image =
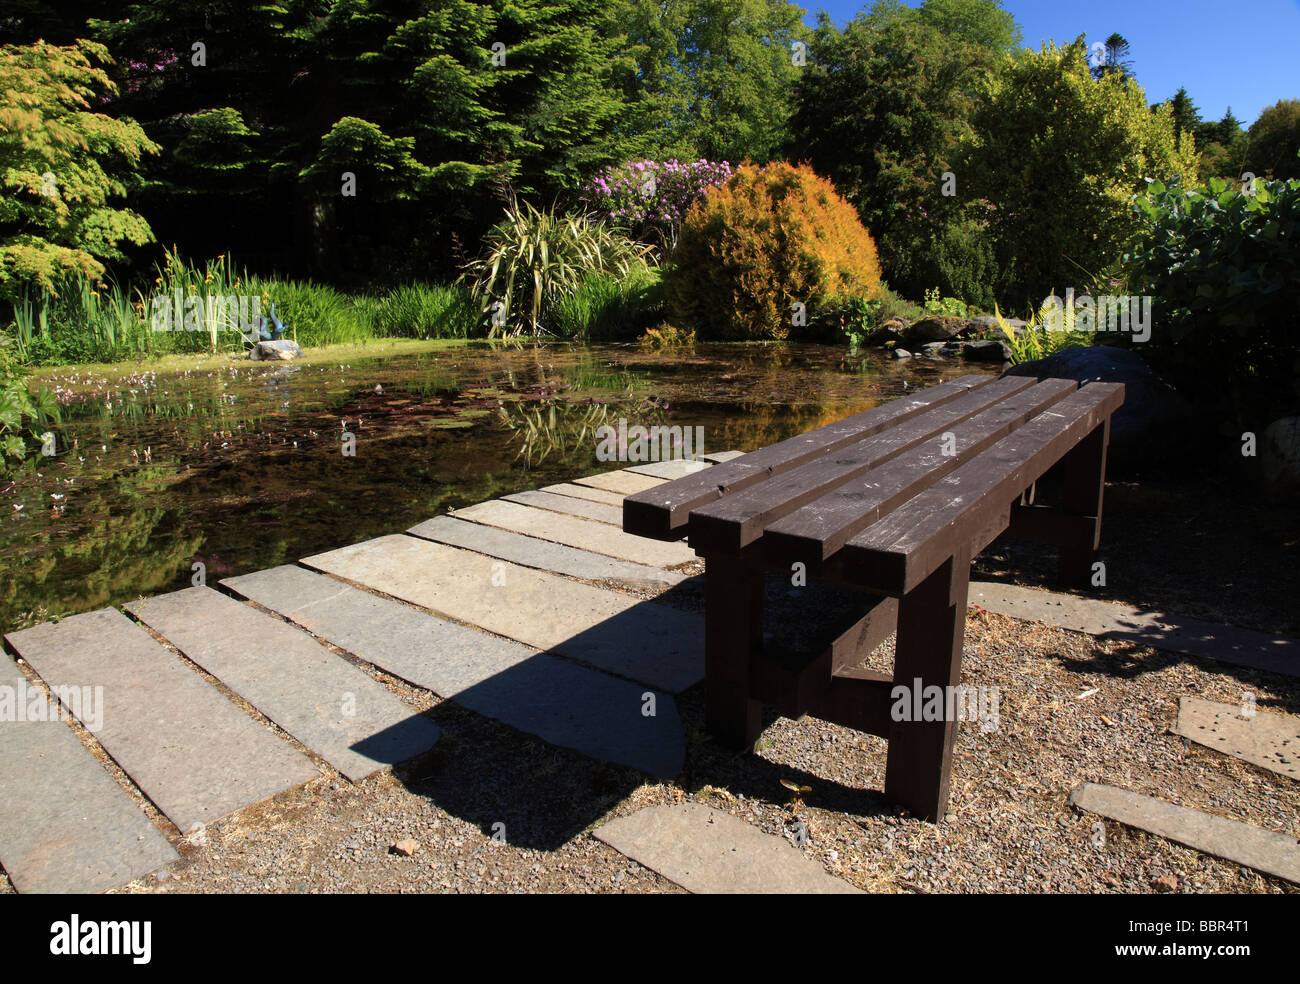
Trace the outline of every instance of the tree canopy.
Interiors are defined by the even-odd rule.
[[[11,298],[33,286],[52,293],[60,273],[79,273],[97,281],[104,273],[104,261],[122,258],[124,244],[143,244],[153,238],[149,225],[138,213],[115,202],[128,193],[142,156],[158,149],[137,124],[94,111],[95,100],[115,90],[103,66],[109,60],[106,48],[94,42],[81,40],[64,47],[41,42],[25,46],[0,47],[0,176],[5,192],[0,199],[0,293]]]

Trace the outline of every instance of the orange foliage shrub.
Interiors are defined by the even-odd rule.
[[[664,278],[666,299],[672,319],[680,328],[697,329],[702,337],[732,340],[766,340],[805,336],[827,303],[855,296],[870,300],[880,296],[880,270],[875,244],[853,207],[809,167],[779,162],[762,167],[745,164],[723,185],[696,202],[688,212]]]

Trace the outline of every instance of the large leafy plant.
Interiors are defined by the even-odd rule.
[[[995,305],[995,316],[1002,341],[1006,344],[1010,352],[1010,362],[1015,365],[1044,358],[1068,348],[1083,347],[1092,344],[1093,337],[1089,332],[1073,329],[1053,329],[1047,325],[1049,307],[1045,304],[1018,330],[1012,327]]]
[[[1259,182],[1244,186],[1215,178],[1202,187],[1184,187],[1178,182],[1152,182],[1133,205],[1146,230],[1140,248],[1127,257],[1133,291],[1153,296],[1153,326],[1147,349],[1176,382],[1222,410],[1231,425],[1265,426],[1273,417],[1300,411],[1300,336],[1295,299],[1300,277],[1300,180]]]
[[[506,218],[485,235],[482,256],[469,263],[461,279],[469,282],[484,314],[491,318],[492,336],[526,330],[539,335],[549,320],[551,307],[558,298],[574,293],[590,273],[608,273],[624,278],[635,268],[644,268],[647,248],[635,244],[601,220],[589,216],[561,214],[553,207],[543,212],[528,203],[514,203],[507,211]]]

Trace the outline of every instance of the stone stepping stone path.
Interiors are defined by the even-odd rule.
[[[78,615],[7,635],[7,640],[57,695],[60,687],[102,689],[102,703],[96,710],[98,728],[83,708],[81,721],[147,797],[184,833],[319,775],[313,763],[233,704],[141,628],[116,610],[107,609]]]
[[[683,728],[671,695],[654,693],[654,716],[645,716],[647,688],[471,628],[452,623],[297,566],[284,566],[222,581],[223,585],[286,617],[318,637],[402,679],[525,732],[596,758],[634,767],[666,779],[680,774],[685,753]]]
[[[680,573],[618,560],[560,544],[446,516],[439,516],[411,528],[408,533],[422,538],[466,549],[521,565],[588,580],[616,580],[631,584],[676,585],[686,579]]]
[[[583,485],[616,493],[624,496],[633,494],[662,484],[664,480],[644,475],[639,475],[625,470],[611,472],[575,479],[573,484]]]
[[[1205,746],[1292,779],[1300,780],[1300,718],[1255,710],[1252,717],[1243,717],[1241,705],[1230,705],[1185,696],[1180,698],[1179,715],[1174,729],[1176,733]]]
[[[528,491],[502,497],[503,501],[510,502],[574,516],[615,526],[621,528],[622,522],[622,512],[621,505],[612,505],[540,491]]]
[[[673,480],[706,468],[712,463],[703,460],[683,459],[670,460],[636,465],[625,469],[630,473],[649,476],[667,480]]]
[[[726,451],[703,455],[700,460],[704,461],[710,464],[720,464],[743,456],[744,452],[736,450]]]
[[[194,587],[129,604],[126,608],[193,661],[354,782],[389,765],[410,759],[431,747],[438,738],[438,728],[395,697],[379,683],[295,627],[206,587]]]
[[[583,499],[594,502],[621,507],[624,498],[623,494],[609,491],[602,489],[566,483],[562,483],[554,485],[546,486],[539,491],[575,498]]]
[[[695,560],[689,547],[630,536],[621,530],[622,497],[707,465],[700,462],[667,462],[560,483],[433,519],[411,530],[303,560],[322,574],[291,565],[227,580],[224,584],[275,615],[206,587],[193,587],[124,606],[144,627],[111,608],[9,634],[8,642],[48,684],[57,689],[132,783],[182,832],[194,829],[319,775],[314,761],[228,697],[233,694],[353,782],[430,749],[439,730],[363,671],[325,645],[548,742],[669,779],[683,769],[685,737],[674,697],[703,677],[703,617],[571,579],[672,587],[686,579],[669,567]],[[53,720],[8,721],[0,735],[0,861],[18,891],[100,892],[145,875],[178,858],[172,845],[104,765],[12,661],[0,661],[0,702],[15,694]],[[104,699],[94,714],[74,697],[83,687]]]
[[[1079,809],[1115,820],[1195,849],[1300,885],[1300,845],[1294,837],[1164,802],[1154,798],[1103,784],[1085,783],[1073,789],[1069,802]]]
[[[12,695],[26,707],[26,720],[10,719],[0,725],[0,862],[19,893],[96,893],[129,882],[176,860],[179,854],[64,721],[58,720],[58,709],[30,685],[18,666],[5,657],[0,660],[0,695]]]
[[[633,535],[608,525],[501,500],[493,500],[457,510],[454,514],[456,518],[492,526],[648,566],[669,567],[689,563],[697,559],[694,550],[680,541],[666,542]]]
[[[862,894],[859,889],[832,875],[780,837],[768,834],[735,816],[697,803],[649,807],[607,823],[593,830],[593,836],[640,864],[694,893],[723,894]]]
[[[1296,677],[1300,675],[1300,640],[1167,614],[1144,612],[1130,605],[993,582],[970,582],[969,602],[999,614],[1044,623],[1104,638],[1131,640],[1151,647]]]
[[[303,559],[304,565],[525,644],[543,652],[564,656],[676,695],[703,677],[703,617],[568,580],[559,576],[412,536],[390,535]]]

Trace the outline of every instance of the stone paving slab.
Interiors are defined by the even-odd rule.
[[[831,875],[789,843],[727,813],[696,803],[648,807],[595,828],[593,836],[693,893],[726,894],[796,893],[801,894],[861,894],[859,889]]]
[[[622,505],[615,506],[557,494],[540,491],[527,491],[501,497],[505,501],[575,516],[620,527],[622,526]]]
[[[731,450],[702,455],[700,459],[711,464],[720,464],[743,456],[744,452],[736,450]]]
[[[178,853],[63,720],[57,718],[58,710],[29,683],[21,671],[7,656],[0,659],[0,701],[12,699],[14,713],[0,723],[0,861],[18,893],[97,893],[129,882],[178,859]],[[25,720],[18,719],[17,708],[22,704]],[[36,719],[42,708],[46,720]]]
[[[1130,605],[993,582],[971,582],[969,596],[970,603],[1001,614],[1044,623],[1104,638],[1131,640],[1155,648],[1296,677],[1300,675],[1300,640],[1294,639],[1157,612],[1145,612]]]
[[[454,517],[492,526],[644,565],[664,568],[689,563],[696,559],[695,551],[683,542],[664,542],[626,533],[620,528],[601,523],[500,500],[493,500],[456,510]]]
[[[609,472],[575,479],[572,483],[614,492],[625,496],[662,485],[664,480],[644,475],[638,475],[625,470]]]
[[[147,797],[184,833],[319,775],[313,763],[249,716],[120,612],[104,608],[7,635],[7,640],[57,695],[59,687],[102,687],[102,701],[94,716],[100,719],[96,728],[83,707],[80,720]]]
[[[221,581],[244,596],[291,619],[311,633],[396,676],[527,733],[596,758],[628,765],[667,779],[680,774],[684,759],[684,731],[671,695],[654,694],[654,717],[641,714],[647,688],[553,656],[538,654],[530,647],[447,621],[299,567],[289,565]]]
[[[703,616],[643,601],[500,560],[411,536],[391,535],[303,559],[303,564],[552,654],[569,657],[676,695],[703,677]]]
[[[671,459],[666,461],[654,462],[632,466],[626,469],[627,472],[668,480],[673,480],[709,467],[711,463],[703,460],[687,459]]]
[[[1148,796],[1102,784],[1085,783],[1073,789],[1069,802],[1078,808],[1149,832],[1192,848],[1294,883],[1300,883],[1300,846],[1294,837],[1167,803]]]
[[[1241,759],[1281,775],[1300,780],[1300,718],[1256,710],[1251,718],[1242,717],[1240,705],[1231,705],[1185,696],[1180,698],[1179,715],[1174,729],[1176,733],[1222,753]]]
[[[621,507],[625,495],[613,492],[602,489],[568,483],[561,483],[543,487],[541,491],[554,494],[583,499],[594,502]]]
[[[194,587],[129,604],[127,608],[186,655],[353,782],[389,765],[408,760],[430,748],[438,738],[438,728],[396,698],[379,683],[295,627],[206,587]]]
[[[687,579],[682,573],[628,562],[545,540],[448,516],[439,516],[411,528],[408,533],[430,540],[474,551],[521,565],[588,580],[615,580],[634,585],[676,585]]]

